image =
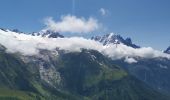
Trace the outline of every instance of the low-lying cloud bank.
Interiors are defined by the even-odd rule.
[[[100,43],[92,40],[79,37],[63,38],[49,38],[37,36],[33,36],[24,34],[19,34],[14,32],[8,31],[7,32],[0,30],[0,44],[6,47],[7,48],[6,52],[10,53],[14,53],[18,52],[24,55],[28,56],[35,55],[39,54],[39,50],[41,49],[52,50],[56,50],[56,48],[59,48],[61,50],[66,50],[72,52],[77,52],[81,51],[82,48],[96,50],[109,57],[113,59],[118,59],[125,58],[125,61],[129,63],[131,63],[138,62],[134,59],[132,58],[136,57],[151,58],[159,57],[163,57],[170,58],[170,55],[163,53],[160,51],[155,50],[150,47],[145,47],[138,49],[136,49],[120,44],[116,47],[116,46],[112,44],[104,46]]]
[[[62,16],[60,21],[54,21],[52,17],[47,18],[45,19],[45,23],[46,27],[45,30],[50,30],[58,32],[62,32],[77,33],[89,33],[94,31],[98,29],[100,25],[99,24],[97,20],[98,19],[95,19],[91,17],[88,19],[82,18],[84,17],[80,18],[76,17],[77,16],[69,15],[65,15],[67,16]]]

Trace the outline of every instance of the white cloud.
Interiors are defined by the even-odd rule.
[[[128,64],[137,63],[137,61],[133,58],[126,57],[124,61],[125,62],[130,63]]]
[[[105,49],[106,49],[105,51],[105,55],[107,55],[112,58],[115,59],[120,59],[126,57],[133,57],[131,58],[136,57],[150,58],[163,57],[170,58],[170,55],[163,53],[160,51],[152,49],[154,48],[148,47],[144,47],[136,49],[133,48],[122,44],[120,44],[116,47],[115,45],[110,44],[106,46]]]
[[[84,17],[80,18],[76,17],[77,16],[65,15],[67,16],[62,16],[60,21],[54,21],[52,17],[46,18],[45,21],[46,28],[44,29],[47,30],[47,29],[50,30],[60,32],[78,33],[87,33],[97,30],[99,28],[99,24],[97,20],[98,19],[95,19],[91,17],[87,19],[83,18]]]
[[[1,44],[7,48],[7,52],[12,53],[20,52],[21,53],[24,55],[37,55],[39,53],[39,49],[54,50],[57,48],[62,49],[60,50],[65,50],[73,52],[76,52],[81,51],[81,48],[91,49],[92,48],[96,50],[102,51],[100,49],[102,48],[102,44],[99,43],[92,40],[85,39],[80,37],[64,38],[59,38],[55,39],[37,36],[33,36],[24,34],[20,34],[13,32],[10,31],[6,32],[0,30],[0,44]]]
[[[101,9],[99,11],[102,16],[103,16],[107,15],[109,11],[103,8],[99,8]]]
[[[31,55],[35,55],[39,54],[39,50],[42,49],[52,51],[58,48],[61,50],[65,50],[71,52],[80,52],[82,48],[96,50],[109,57],[113,59],[120,59],[129,57],[124,61],[131,62],[135,62],[135,59],[132,58],[136,57],[151,58],[159,57],[163,57],[170,58],[170,55],[163,53],[160,51],[155,50],[150,47],[145,47],[137,49],[132,48],[122,44],[119,44],[116,48],[116,46],[112,44],[104,46],[100,43],[89,39],[87,39],[80,37],[62,38],[49,38],[37,36],[33,36],[24,34],[19,34],[11,31],[5,32],[1,30],[0,31],[0,44],[1,44],[7,48],[6,52],[10,53],[14,53],[19,52],[24,55],[30,56]]]

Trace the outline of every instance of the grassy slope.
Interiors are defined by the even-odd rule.
[[[40,80],[39,72],[37,68],[34,68],[37,66],[29,66],[25,64],[15,55],[8,54],[0,51],[0,100],[66,100],[70,99],[74,100],[76,97],[73,96],[68,93],[63,92],[59,92],[53,88],[45,84],[44,83],[42,80]]]
[[[109,59],[104,57],[104,56],[94,51],[88,52],[84,51],[81,53],[71,53],[64,55],[62,55],[61,61],[63,65],[63,67],[59,68],[59,70],[61,74],[64,78],[65,79],[66,87],[72,94],[74,94],[78,95],[81,99],[94,100],[169,100],[168,97],[164,96],[150,88],[131,76],[129,76],[127,72],[122,69],[118,66],[114,65],[111,64]],[[95,55],[96,59],[91,58],[91,55]]]
[[[110,62],[110,60],[99,53],[94,51],[90,51],[90,53],[84,51],[80,53],[70,53],[62,55],[60,59],[57,63],[56,68],[61,74],[62,78],[64,81],[64,87],[60,92],[55,89],[43,84],[37,77],[39,77],[35,70],[34,71],[28,68],[29,66],[25,65],[21,60],[17,60],[15,56],[0,52],[0,100],[58,100],[168,100],[159,93],[156,92],[149,88],[139,81],[132,77],[128,75],[128,73],[118,66],[112,65]],[[91,58],[91,55],[95,55],[95,59]]]

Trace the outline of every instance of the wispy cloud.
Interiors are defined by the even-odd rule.
[[[52,17],[49,17],[45,19],[45,23],[46,27],[45,30],[48,30],[46,29],[50,30],[60,32],[78,33],[89,33],[94,31],[98,29],[100,25],[99,24],[97,19],[91,17],[87,19],[83,18],[84,17],[79,18],[75,16],[69,15],[65,15],[67,16],[62,16],[60,21],[54,21]]]
[[[104,8],[100,8],[99,11],[102,16],[106,16],[109,12],[108,10]]]

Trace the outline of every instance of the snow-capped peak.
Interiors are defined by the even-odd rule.
[[[166,53],[170,54],[170,46],[163,52]]]
[[[110,33],[108,37],[109,38],[113,38],[111,37],[115,35],[115,33]]]
[[[41,30],[40,32],[26,33],[22,32],[17,29],[10,30],[8,29],[0,28],[0,31],[5,32],[10,32],[20,34],[25,34],[35,36],[45,37],[52,38],[64,38],[64,36],[60,34],[57,32],[56,32],[49,30]]]
[[[134,44],[132,44],[132,42],[130,38],[127,38],[125,39],[119,35],[118,35],[114,33],[110,33],[102,36],[97,36],[90,38],[93,40],[98,41],[102,43],[104,44],[102,45],[116,44],[120,44],[121,43],[128,46],[135,48],[140,48],[140,47]]]
[[[56,32],[49,30],[43,30],[37,33],[35,32],[31,34],[34,36],[39,36],[51,38],[59,38],[57,37],[61,38],[64,38],[64,36],[60,34],[57,32]]]

